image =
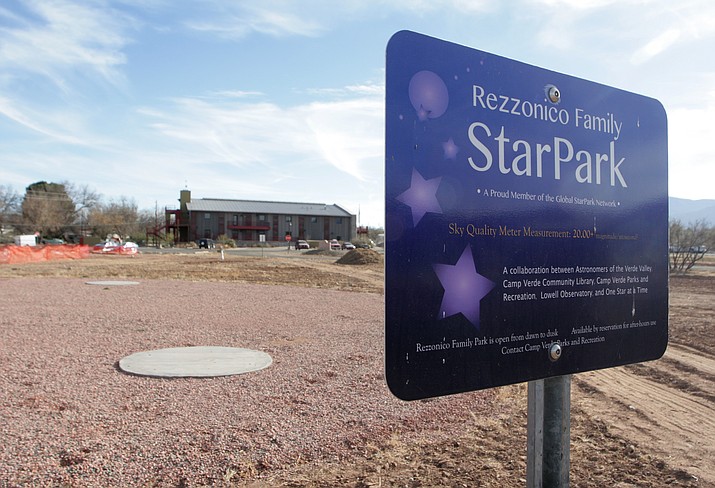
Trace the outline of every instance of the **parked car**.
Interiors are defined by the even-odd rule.
[[[296,244],[296,248],[300,250],[301,249],[310,249],[310,246],[307,241],[303,240],[298,240]]]
[[[344,242],[342,245],[342,249],[347,250],[352,250],[356,248],[357,247],[350,242]]]
[[[337,239],[332,239],[330,242],[330,249],[333,250],[340,250],[341,248],[341,246]]]
[[[215,248],[215,243],[213,239],[203,238],[204,239],[199,239],[198,244],[198,245],[200,249],[202,248],[211,249]]]
[[[44,239],[43,238],[42,243],[46,245],[61,245],[65,243],[63,239],[57,238],[47,238],[49,239]]]

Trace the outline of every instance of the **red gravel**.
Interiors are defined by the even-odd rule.
[[[383,381],[383,299],[382,295],[317,289],[225,283],[166,281],[142,281],[139,286],[119,287],[88,286],[83,279],[33,279],[0,279],[0,471],[0,486],[190,486],[245,481],[296,462],[338,459],[398,432],[405,439],[424,430],[449,439],[451,425],[458,429],[462,420],[487,407],[493,393],[475,393],[406,404],[390,395]],[[138,351],[192,345],[212,345],[250,348],[270,353],[274,365],[261,371],[238,376],[206,379],[159,379],[126,375],[115,367],[120,358]]]

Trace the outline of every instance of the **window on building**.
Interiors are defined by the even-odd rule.
[[[311,217],[311,223],[318,223],[318,217]]]
[[[236,214],[235,213],[232,217],[233,226],[234,225],[238,225],[238,215]]]
[[[286,216],[285,219],[285,221],[290,223],[291,221],[292,223],[292,216]]]
[[[336,224],[342,224],[342,219],[341,217],[337,217],[336,220]]]
[[[266,215],[264,214],[259,214],[257,217],[258,221],[266,221]]]
[[[208,220],[211,218],[211,214],[209,213],[205,213],[204,216],[205,219]]]

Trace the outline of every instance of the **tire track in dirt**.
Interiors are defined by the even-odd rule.
[[[700,354],[697,350],[690,350],[686,347],[671,345],[663,358],[657,361],[626,366],[626,369],[633,373],[672,387],[709,401],[715,406],[715,359],[709,356]]]
[[[715,360],[683,346],[670,346],[663,360],[585,373],[575,377],[578,398],[574,398],[582,409],[591,416],[605,420],[616,434],[661,456],[670,465],[684,470],[694,475],[702,482],[715,485],[715,419],[713,415],[715,393],[712,373],[715,369]]]
[[[683,364],[686,368],[695,370],[708,377],[711,382],[715,381],[715,356],[706,355],[702,352],[680,344],[670,344],[663,359],[671,359]]]

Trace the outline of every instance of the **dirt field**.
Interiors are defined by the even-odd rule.
[[[705,266],[687,277],[671,277],[670,310],[670,345],[664,357],[658,361],[573,376],[571,424],[571,487],[608,487],[715,486],[715,336],[715,271]],[[164,466],[161,477],[143,478],[141,486],[192,486],[212,483],[226,486],[271,487],[391,486],[424,487],[524,486],[526,466],[526,384],[495,389],[470,397],[475,411],[462,412],[458,422],[447,422],[439,416],[440,408],[463,407],[465,400],[459,399],[415,402],[415,419],[401,418],[400,428],[378,428],[365,424],[366,435],[351,437],[350,446],[338,455],[316,454],[313,458],[281,451],[283,462],[200,467],[223,475],[219,478],[176,475],[187,470],[186,460],[176,459],[176,466]],[[87,260],[0,266],[0,288],[7,290],[40,278],[57,278],[57,283],[69,283],[64,279],[134,279],[151,281],[153,287],[168,287],[173,282],[228,282],[277,286],[271,290],[303,288],[338,290],[336,298],[352,293],[381,295],[384,266],[372,254],[352,261],[365,264],[336,264],[339,255],[304,255],[300,257],[241,257],[227,251],[224,261],[216,251],[196,254],[141,255],[134,257],[92,256]],[[42,466],[48,453],[39,446],[32,452],[15,453],[23,458],[14,472],[0,468],[0,487],[22,486],[33,466]],[[64,451],[53,468],[54,478],[36,477],[40,485],[91,486],[69,472],[81,463]],[[381,358],[378,345],[358,361],[373,368],[365,394],[381,398],[387,388],[379,380]],[[0,444],[7,446],[23,435],[0,421]],[[5,391],[17,391],[8,372],[0,370],[0,386]],[[18,407],[18,401],[6,398],[3,404]],[[16,407],[12,415],[22,416],[24,410]],[[286,442],[282,450],[299,449]],[[292,341],[291,347],[300,348],[301,344]],[[125,479],[123,485],[137,485]]]

